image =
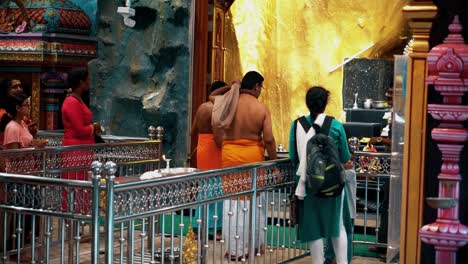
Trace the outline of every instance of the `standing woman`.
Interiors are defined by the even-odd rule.
[[[323,239],[331,239],[336,257],[336,264],[347,264],[347,235],[344,227],[343,218],[343,213],[349,213],[349,210],[343,210],[343,200],[346,192],[342,192],[340,196],[322,198],[310,193],[306,187],[303,177],[304,173],[303,166],[299,166],[304,162],[307,163],[307,157],[306,147],[310,134],[305,132],[299,122],[293,122],[290,132],[289,149],[289,155],[292,162],[299,167],[296,178],[298,183],[294,194],[299,198],[297,208],[298,236],[300,241],[309,243],[312,263],[324,263],[324,252]],[[323,122],[325,116],[324,112],[328,102],[329,95],[329,91],[320,86],[314,86],[307,91],[306,98],[306,104],[310,112],[306,118],[310,125]],[[344,164],[348,162],[351,158],[343,125],[334,118],[331,123],[328,136],[332,138],[337,147],[339,156],[340,162]]]
[[[0,126],[0,132],[4,133],[3,147],[5,150],[10,149],[17,149],[33,147],[43,148],[47,144],[47,140],[34,139],[29,131],[27,126],[23,121],[29,114],[30,98],[23,94],[9,96],[4,105],[6,113],[1,117]],[[21,223],[16,223],[16,227],[25,227],[22,231],[24,235],[24,242],[29,242],[32,237],[32,219],[31,215],[20,214],[23,219]],[[7,227],[7,232],[6,236],[7,240],[7,245],[14,245],[10,238],[9,234],[13,234],[17,230],[11,221],[11,219],[6,219],[8,220],[2,224]],[[34,189],[27,186],[23,191],[26,196],[35,198]],[[5,172],[14,173],[14,167],[10,166],[7,158],[5,163],[6,163]],[[23,254],[20,261],[30,261],[31,258]],[[0,191],[12,188],[6,185],[4,186],[0,186]],[[1,198],[5,198],[5,193],[1,193]],[[23,238],[23,236],[15,236],[20,239]],[[3,242],[3,233],[2,235],[2,242]],[[5,217],[2,214],[2,219]],[[4,247],[3,243],[1,243],[0,244]],[[19,206],[21,206],[21,200]]]
[[[64,135],[62,143],[63,146],[91,144],[95,144],[94,139],[95,135],[100,135],[101,131],[101,126],[97,123],[92,123],[92,113],[82,99],[82,96],[89,91],[89,76],[87,70],[81,68],[72,71],[68,76],[68,85],[71,89],[71,93],[64,101],[62,107],[62,120],[64,127]],[[82,150],[62,154],[64,155],[62,167],[67,168],[79,166],[86,166],[91,165],[93,158],[93,154],[91,150]],[[75,211],[82,213],[86,213],[90,207],[90,194],[85,191],[79,190],[75,190],[75,196],[69,196],[67,191],[63,191],[63,207],[67,209],[68,200],[75,199],[76,204]],[[88,180],[88,176],[82,171],[77,172],[66,172],[62,173],[62,179],[83,180]]]
[[[97,123],[92,122],[92,111],[87,107],[82,98],[83,94],[89,91],[89,79],[88,70],[79,68],[71,72],[68,77],[68,85],[72,91],[70,95],[64,100],[62,107],[62,119],[64,127],[64,136],[62,144],[63,146],[87,144],[94,144],[94,135],[100,135],[101,131],[101,126]]]

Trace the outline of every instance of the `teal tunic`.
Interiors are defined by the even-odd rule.
[[[323,238],[339,237],[339,221],[341,216],[340,211],[342,203],[342,197],[324,198],[318,197],[306,190],[307,194],[303,201],[298,200],[297,207],[298,239],[304,242],[308,242]],[[340,161],[345,164],[351,157],[348,146],[346,135],[342,124],[334,118],[331,124],[329,135],[334,141],[338,148]],[[296,132],[295,121],[291,126],[289,141],[289,156],[292,162],[298,167],[299,162],[299,158],[297,154],[295,142]],[[311,115],[305,117],[312,124]],[[296,175],[296,183],[299,179],[299,175]],[[346,210],[342,211],[349,214]]]

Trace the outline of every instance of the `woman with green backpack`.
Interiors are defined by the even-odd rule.
[[[343,222],[343,212],[350,213],[343,210],[343,200],[346,193],[342,191],[344,186],[343,169],[341,165],[347,163],[351,157],[343,125],[335,119],[324,114],[330,92],[322,87],[314,86],[307,91],[306,98],[306,104],[311,114],[293,122],[290,132],[289,149],[290,160],[297,166],[296,180],[297,184],[295,194],[298,199],[296,208],[298,229],[298,239],[302,242],[308,242],[310,247],[312,263],[324,263],[324,252],[323,239],[331,239],[336,256],[337,264],[347,263],[347,237]],[[339,164],[334,164],[335,159]]]

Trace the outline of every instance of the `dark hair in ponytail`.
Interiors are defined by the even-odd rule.
[[[306,104],[310,112],[312,119],[316,118],[318,114],[320,114],[324,112],[327,105],[330,92],[324,88],[320,86],[314,86],[308,89],[306,96]]]
[[[16,107],[22,105],[28,98],[26,95],[22,94],[18,95],[14,95],[9,97],[4,106],[5,108],[6,113],[1,117],[0,124],[0,132],[4,132],[6,127],[9,122],[15,118],[17,111]]]

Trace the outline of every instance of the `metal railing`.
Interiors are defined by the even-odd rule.
[[[390,169],[392,154],[381,152],[364,152],[358,151],[354,153],[355,167],[357,179],[357,207],[358,211],[355,221],[355,234],[358,227],[362,227],[362,240],[354,239],[352,243],[370,245],[387,248],[386,237],[384,241],[378,241],[379,232],[382,232],[381,227],[382,222],[388,220],[382,218],[382,214],[388,209],[388,201],[389,187]],[[388,228],[385,224],[383,228]],[[367,232],[370,228],[371,232]]]
[[[0,216],[3,222],[1,241],[1,261],[5,264],[9,256],[16,256],[18,264],[21,259],[21,255],[27,255],[33,260],[40,260],[46,263],[56,263],[50,259],[52,252],[58,251],[60,262],[64,264],[66,252],[65,248],[69,249],[68,256],[72,256],[71,251],[80,252],[81,228],[76,228],[85,223],[90,223],[93,231],[98,228],[98,212],[84,212],[75,208],[82,193],[89,193],[89,208],[97,209],[99,193],[99,179],[94,177],[92,181],[82,181],[47,178],[28,175],[6,174],[0,173],[0,192],[2,200],[0,204]],[[80,263],[72,261],[68,263]]]
[[[48,146],[53,147],[62,145],[63,136],[64,134],[63,130],[40,130],[37,134],[37,138],[42,139],[44,139],[48,140]],[[142,141],[146,141],[150,139],[149,137],[145,138],[146,137],[130,137],[124,136],[108,135],[104,135],[104,133],[101,137],[106,143],[119,142],[129,142]]]
[[[258,163],[230,168],[179,175],[162,174],[160,178],[140,181],[139,175],[143,172],[158,169],[159,160],[141,153],[150,153],[160,156],[160,141],[145,142],[101,144],[89,146],[74,146],[35,150],[17,150],[8,152],[7,165],[18,170],[17,174],[0,174],[0,218],[4,223],[0,246],[3,264],[14,254],[26,254],[35,260],[47,263],[182,263],[222,263],[232,261],[279,263],[308,255],[307,246],[296,239],[296,230],[289,220],[289,194],[293,191],[295,170],[288,159]],[[390,153],[355,152],[358,187],[364,191],[364,207],[361,216],[364,227],[364,238],[353,243],[386,246],[378,241],[368,241],[367,227],[373,228],[377,238],[381,214],[378,209],[373,213],[369,212],[369,191],[376,191],[377,209],[380,202],[381,178],[388,177],[390,166]],[[84,241],[88,233],[92,244]],[[84,179],[69,176],[86,175]],[[92,158],[98,160],[91,165]],[[129,150],[130,145],[135,151]]]
[[[278,263],[306,254],[306,247],[297,242],[294,228],[289,221],[289,194],[294,184],[294,171],[288,159],[229,168],[167,177],[140,181],[138,176],[116,177],[117,167],[113,162],[107,162],[104,168],[100,162],[93,162],[93,175],[89,181],[71,180],[8,174],[0,174],[4,201],[0,207],[4,220],[14,215],[18,218],[29,216],[42,219],[41,235],[24,246],[21,252],[46,263],[78,263],[82,262],[91,263],[185,263],[190,260],[199,263],[220,263],[232,260],[253,262],[254,258],[265,263]],[[92,245],[83,244],[81,228],[85,222],[90,228]],[[19,245],[23,244],[23,229],[16,228],[14,242]],[[89,193],[90,203],[85,206],[80,205],[79,199],[83,193]],[[2,252],[4,262],[12,251],[4,248]],[[219,209],[220,202],[224,203],[222,215],[211,211]],[[221,225],[220,240],[216,239],[216,231]],[[100,248],[105,256],[99,254]],[[105,226],[100,231],[100,224]]]
[[[8,181],[0,183],[0,201],[3,206],[12,206],[16,209],[8,213],[4,211],[0,220],[3,224],[1,235],[0,249],[4,250],[3,259],[7,257],[6,252],[14,253],[21,249],[27,248],[27,241],[32,248],[38,245],[43,246],[43,240],[37,240],[36,236],[42,238],[46,235],[48,229],[43,226],[48,222],[41,216],[45,206],[63,214],[69,209],[78,214],[74,216],[67,216],[74,221],[66,221],[66,226],[79,230],[80,234],[89,235],[90,231],[89,220],[82,215],[92,215],[93,205],[91,201],[92,192],[86,188],[68,188],[67,186],[91,181],[89,174],[93,160],[104,162],[111,160],[117,163],[119,167],[116,176],[123,177],[141,174],[146,171],[158,169],[161,161],[163,129],[150,127],[149,131],[151,139],[157,137],[157,140],[135,141],[124,141],[109,143],[85,145],[47,147],[42,149],[21,149],[0,151],[1,169],[11,174],[20,175],[38,176],[43,179],[50,179],[49,184],[37,185],[24,184],[24,182]],[[62,233],[49,233],[48,244],[62,244]],[[60,227],[62,220],[51,223],[53,231]],[[24,208],[19,212],[15,211],[20,204]],[[34,214],[23,214],[29,210],[33,210]],[[38,177],[30,177],[29,179],[36,181]],[[74,242],[73,238],[69,237],[68,242]],[[37,215],[37,207],[42,211]],[[42,207],[38,207],[42,203]]]
[[[90,168],[92,161],[96,160],[101,162],[105,162],[111,160],[119,166],[118,176],[124,176],[140,174],[146,171],[159,168],[162,155],[162,143],[164,130],[162,127],[154,128],[152,125],[148,130],[149,139],[145,140],[138,139],[134,141],[129,137],[111,137],[113,141],[99,144],[78,145],[68,146],[50,146],[40,149],[31,148],[0,151],[0,159],[4,168],[0,168],[6,172],[11,173],[33,175],[47,177],[86,180],[86,175]],[[53,135],[61,135],[60,142],[63,134],[52,132],[43,132],[38,134],[46,139],[52,140],[53,144],[57,143]]]
[[[295,230],[288,221],[288,196],[294,183],[294,172],[288,159],[247,165],[236,167],[144,181],[125,178],[117,184],[111,176],[107,178],[107,186],[106,209],[107,223],[106,238],[107,248],[111,250],[118,248],[119,250],[107,252],[105,263],[133,263],[142,259],[150,263],[154,261],[167,262],[183,262],[184,257],[199,263],[222,263],[231,260],[251,262],[257,255],[270,263],[279,263],[306,252],[299,249],[295,239]],[[117,248],[114,245],[114,227],[117,223],[121,225]],[[196,240],[185,239],[191,227],[197,229]],[[133,227],[138,223],[147,223],[148,227],[138,232]],[[221,238],[218,242],[214,237],[217,227],[222,227]],[[216,212],[218,205],[223,207],[222,215],[210,213],[210,208]],[[209,220],[213,220],[213,239],[209,239],[210,227]],[[139,249],[133,244],[137,241],[139,236]],[[155,228],[156,218],[160,228]],[[126,234],[123,227],[128,227]],[[191,248],[190,244],[197,246]],[[223,205],[218,204],[222,201]]]
[[[118,176],[123,176],[139,174],[149,170],[158,168],[161,157],[161,147],[160,140],[150,140],[146,141],[108,143],[84,145],[79,145],[59,147],[48,147],[41,149],[36,149],[32,148],[0,151],[0,157],[4,162],[6,172],[11,173],[34,175],[52,178],[61,178],[84,180],[93,160],[104,162],[111,160],[115,162],[119,165],[119,169]]]

